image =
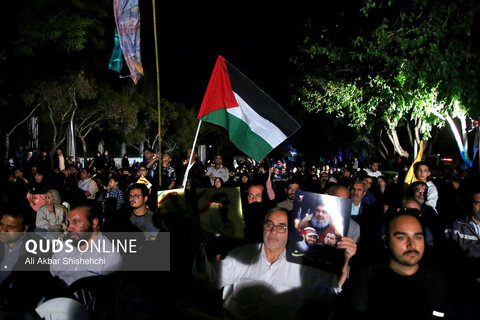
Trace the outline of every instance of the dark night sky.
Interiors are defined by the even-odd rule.
[[[357,10],[350,0],[338,0],[334,2],[325,2],[299,1],[286,3],[249,1],[235,2],[204,2],[197,4],[156,0],[158,43],[160,54],[161,95],[170,100],[179,101],[198,110],[201,102],[217,57],[221,55],[255,83],[288,111],[290,100],[290,94],[287,89],[290,72],[288,60],[296,54],[296,47],[304,37],[303,27],[308,18],[327,24],[337,18],[341,12]],[[142,25],[142,42],[149,43],[147,47],[149,52],[143,51],[141,57],[147,61],[154,61],[151,0],[140,0]]]
[[[206,13],[186,16],[166,12],[159,15],[158,32],[161,86],[162,96],[170,100],[180,101],[198,110],[201,102],[217,57],[221,55],[235,66],[275,100],[286,108],[290,100],[287,90],[288,74],[288,60],[293,54],[300,35],[300,28],[303,20],[299,18],[292,19],[277,15],[245,15],[241,13],[225,14]]]

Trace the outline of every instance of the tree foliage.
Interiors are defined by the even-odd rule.
[[[6,18],[12,31],[9,35],[10,41],[7,48],[16,54],[37,55],[47,47],[52,51],[58,50],[67,52],[84,50],[88,45],[95,48],[104,48],[105,45],[101,37],[105,32],[102,22],[111,10],[111,2],[104,0],[89,1],[73,0],[46,0],[24,1],[20,0],[9,3],[6,10],[9,14]]]
[[[453,2],[420,0],[399,1],[365,0],[362,7],[341,15],[328,26],[313,22],[307,25],[307,36],[300,47],[300,54],[293,60],[301,75],[301,84],[298,89],[298,98],[307,109],[313,111],[321,110],[347,119],[350,126],[356,128],[360,137],[377,142],[383,138],[378,134],[385,132],[399,155],[408,156],[409,152],[403,149],[397,131],[400,127],[414,128],[415,134],[411,135],[414,144],[430,138],[434,127],[442,127],[449,117],[463,117],[468,113],[474,114],[480,110],[478,89],[479,81],[477,76],[480,64],[480,53],[474,28],[478,21],[479,1],[467,0]]]

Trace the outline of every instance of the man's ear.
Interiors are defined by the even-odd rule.
[[[382,236],[383,243],[385,248],[388,249],[388,246],[387,237],[384,233]]]
[[[99,220],[98,218],[94,218],[93,220],[92,218],[92,228],[94,229],[98,227]]]

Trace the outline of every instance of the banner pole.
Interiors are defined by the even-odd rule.
[[[203,120],[199,120],[199,122],[195,136],[192,148],[190,155],[190,158],[186,168],[184,178],[182,184],[183,187],[185,188],[190,168],[190,164],[193,158],[193,156],[199,132],[202,121]]]
[[[158,152],[160,155],[158,167],[159,173],[159,186],[161,186],[162,172],[162,164],[161,135],[161,115],[160,100],[161,102],[160,95],[160,82],[159,69],[158,48],[157,39],[156,16],[156,11],[155,0],[152,0],[153,14],[153,26],[154,32],[155,54],[156,70],[157,92],[157,105],[158,137]]]

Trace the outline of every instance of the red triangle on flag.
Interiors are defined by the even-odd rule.
[[[204,97],[200,109],[197,119],[204,117],[207,114],[213,111],[224,108],[226,109],[240,106],[235,99],[231,85],[227,67],[224,58],[220,56],[218,56],[215,66],[213,71]]]

